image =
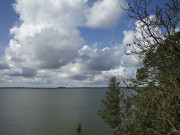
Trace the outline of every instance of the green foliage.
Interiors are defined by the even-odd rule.
[[[101,99],[102,105],[101,104],[101,108],[98,112],[98,116],[102,117],[104,120],[105,124],[111,125],[110,126],[111,128],[116,129],[120,127],[122,122],[120,115],[120,111],[121,109],[119,105],[120,105],[120,91],[119,84],[120,83],[116,82],[116,78],[115,77],[111,77],[113,78],[110,78],[110,82],[107,90],[106,91],[104,99]]]
[[[115,135],[166,135],[180,135],[180,70],[180,32],[175,32],[175,29],[179,27],[180,21],[180,1],[176,0],[170,0],[166,2],[163,7],[157,6],[154,11],[156,19],[152,20],[148,18],[149,14],[148,7],[152,1],[141,0],[143,1],[134,0],[134,5],[129,7],[129,11],[132,13],[130,17],[134,19],[140,20],[144,25],[140,29],[144,31],[147,34],[144,34],[142,39],[136,37],[134,42],[135,46],[141,50],[140,52],[131,52],[139,55],[143,60],[143,67],[138,69],[135,80],[133,80],[134,86],[145,86],[141,89],[137,89],[137,94],[133,100],[136,107],[135,114],[135,119],[132,121],[127,121],[120,130],[117,131]],[[158,28],[162,31],[158,32],[156,28]],[[147,41],[151,38],[152,42]],[[148,29],[144,29],[145,26]]]
[[[156,51],[151,51],[147,52],[146,56],[143,61],[144,67],[137,70],[137,84],[147,84],[147,86],[142,89],[138,90],[138,95],[134,97],[134,101],[136,108],[136,117],[134,123],[130,123],[124,127],[125,134],[143,135],[160,134],[162,135],[167,134],[177,135],[180,134],[180,84],[180,78],[179,80],[180,74],[180,31],[172,36],[165,40],[165,41],[162,45],[158,46]]]
[[[133,19],[137,20],[143,24],[139,27],[137,31],[143,37],[135,35],[133,46],[139,49],[132,50],[132,54],[138,55],[143,61],[143,66],[137,70],[136,78],[132,80],[134,87],[137,92],[137,95],[133,97],[133,103],[128,103],[127,100],[122,100],[123,98],[118,97],[117,94],[121,92],[116,82],[115,78],[112,78],[104,99],[102,101],[103,105],[98,114],[110,125],[114,128],[120,125],[118,129],[114,134],[115,135],[179,135],[180,133],[180,32],[175,32],[180,26],[180,0],[170,0],[166,2],[163,6],[156,6],[152,11],[148,10],[151,9],[151,0],[132,0],[133,4],[129,3],[129,7],[127,10],[130,12],[129,17]],[[123,115],[118,111],[122,112],[122,106],[118,107],[117,103],[118,104],[124,103],[129,106],[133,104],[135,105],[135,117],[130,119],[126,119],[123,124]],[[112,126],[115,119],[121,122],[117,122],[116,126]],[[135,88],[138,86],[145,86],[140,89]],[[116,86],[118,91],[115,95],[114,93]],[[115,117],[112,110],[116,110],[116,115]],[[119,100],[114,100],[117,96]],[[152,14],[154,14],[154,18],[152,19]]]
[[[130,89],[126,88],[122,88],[119,86],[120,84],[121,83],[117,82],[116,77],[112,77],[111,79],[110,77],[110,82],[106,91],[105,96],[101,101],[102,103],[101,108],[98,112],[98,115],[104,119],[105,124],[107,124],[113,129],[113,133],[115,134],[119,131],[121,130],[121,129],[127,122],[132,120],[132,99],[132,94]]]
[[[153,81],[159,83],[172,83],[173,80],[177,80],[180,75],[180,53],[180,32],[178,32],[171,36],[167,39],[165,41],[163,44],[159,45],[155,51],[151,51],[151,50],[147,52],[143,62],[144,67],[141,68],[137,70],[137,74],[136,76],[137,80],[141,82],[142,83],[148,83]]]
[[[80,122],[79,121],[76,128],[76,131],[75,135],[82,135],[82,132],[81,134],[82,130],[82,127]]]
[[[145,134],[149,135],[150,134],[175,134],[173,135],[179,134],[180,122],[179,116],[180,114],[180,100],[179,89],[173,89],[173,84],[170,86],[160,86],[162,85],[157,86],[153,83],[150,83],[149,85],[138,92],[138,94],[135,99],[136,106],[136,108],[137,106],[135,123],[131,124],[131,126],[135,127],[132,131],[133,133],[138,135]]]

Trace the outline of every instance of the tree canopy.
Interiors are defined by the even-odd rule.
[[[158,5],[151,11],[148,10],[152,0],[133,0],[134,4],[129,6],[130,17],[137,20],[142,24],[139,27],[140,31],[136,31],[141,34],[140,38],[135,35],[134,39],[134,43],[132,45],[139,49],[139,51],[132,51],[133,54],[139,55],[142,61],[143,66],[137,70],[136,78],[133,80],[134,86],[145,86],[141,89],[136,89],[138,94],[134,98],[134,103],[136,107],[135,116],[134,121],[128,124],[119,131],[119,133],[139,135],[144,134],[163,134],[174,134],[172,135],[180,134],[180,68],[180,33],[178,30],[180,27],[180,1],[176,0],[170,0],[165,3],[161,6]],[[152,18],[152,13],[154,13]]]
[[[126,121],[126,123],[121,126],[115,134],[118,135],[122,134],[129,135],[150,135],[154,134],[161,135],[167,134],[172,135],[180,135],[180,68],[180,4],[180,0],[169,0],[161,5],[156,5],[153,9],[151,5],[152,0],[134,0],[129,4],[129,8],[127,10],[129,13],[129,17],[137,21],[134,23],[139,25],[135,32],[140,34],[135,34],[133,40],[134,40],[133,44],[127,45],[136,48],[131,50],[131,54],[138,55],[143,65],[141,68],[137,69],[136,77],[132,79],[133,87],[137,91],[137,95],[133,99],[133,104],[136,108],[134,112],[135,114],[131,121]],[[110,105],[102,111],[105,111],[113,106]],[[106,100],[107,99],[112,96],[107,96]],[[116,117],[118,121],[121,118]],[[143,88],[136,88],[140,86]],[[105,99],[104,103],[107,103]]]

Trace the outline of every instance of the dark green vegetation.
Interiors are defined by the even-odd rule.
[[[137,90],[137,95],[133,97],[131,105],[135,105],[133,117],[126,117],[132,120],[125,120],[122,122],[123,116],[118,112],[123,112],[120,103],[121,99],[119,95],[120,93],[120,89],[118,85],[119,84],[114,77],[111,78],[109,86],[104,99],[102,101],[102,106],[99,112],[99,116],[101,116],[111,127],[115,129],[113,134],[118,135],[180,135],[180,66],[180,32],[177,31],[177,28],[180,28],[180,0],[170,0],[162,6],[157,6],[152,10],[151,4],[151,0],[133,0],[134,4],[130,4],[128,9],[130,18],[140,21],[142,23],[139,27],[140,31],[136,31],[143,35],[140,37],[134,37],[134,43],[129,45],[139,49],[137,50],[132,50],[132,55],[138,55],[142,62],[143,66],[137,70],[136,78],[131,79],[131,89]],[[141,90],[136,88],[142,86],[144,87]],[[154,16],[149,17],[152,13]]]
[[[102,104],[100,109],[98,112],[98,116],[102,117],[104,120],[105,124],[108,124],[112,128],[114,133],[115,133],[119,130],[120,130],[123,124],[129,121],[129,118],[132,118],[132,101],[131,97],[132,95],[128,89],[126,88],[119,87],[120,83],[118,81],[117,83],[116,77],[112,77],[111,79],[110,77],[110,82],[107,90],[106,91],[104,99],[101,99]]]
[[[134,80],[135,85],[147,84],[145,87],[137,91],[138,94],[135,96],[133,100],[136,107],[134,121],[127,123],[124,127],[119,130],[119,134],[135,134],[139,135],[144,134],[148,135],[153,134],[162,134],[160,135],[169,134],[176,135],[180,134],[180,75],[180,32],[176,33],[170,38],[164,42],[163,47],[159,46],[156,51],[153,52],[149,51],[146,55],[145,59],[143,61],[143,68],[138,69],[136,79],[138,80]],[[174,43],[170,43],[171,40]]]
[[[76,128],[76,132],[75,135],[82,135],[82,132],[81,134],[82,130],[81,123],[79,121]]]
[[[105,98],[100,101],[104,104],[100,107],[102,108],[98,111],[98,115],[103,118],[105,123],[110,125],[111,128],[116,129],[120,128],[122,122],[120,113],[121,109],[120,104],[120,93],[119,82],[116,82],[116,78],[114,77],[113,76],[110,80],[110,81],[107,91],[106,89]]]

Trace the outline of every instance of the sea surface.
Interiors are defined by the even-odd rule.
[[[83,135],[111,135],[110,127],[106,126],[101,118],[97,116],[97,111],[100,107],[100,99],[104,97],[105,89],[101,88],[94,88],[58,89],[14,89],[11,88],[7,89],[0,89],[0,135],[72,135],[78,122],[80,121],[82,126],[82,131]]]

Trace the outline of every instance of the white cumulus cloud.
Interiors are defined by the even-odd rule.
[[[70,0],[29,0],[31,1],[25,0],[18,0],[14,5],[16,11],[20,16],[21,24],[13,27],[9,32],[13,35],[13,39],[11,39],[9,48],[6,49],[6,57],[12,65],[17,63],[22,66],[24,65],[36,68],[53,69],[58,68],[65,65],[74,60],[77,56],[78,52],[78,48],[83,44],[84,40],[79,36],[81,34],[77,28],[78,26],[82,25],[83,19],[83,11],[86,6],[86,0],[78,0],[74,1]]]
[[[122,7],[125,8],[126,6],[126,4],[124,0],[97,0],[93,5],[93,6],[88,9],[87,8],[86,15],[87,13],[86,19],[85,26],[92,28],[103,28],[110,29],[117,24],[118,21],[124,11],[122,8]]]
[[[125,73],[129,75],[134,72],[139,65],[137,60],[133,57],[125,55],[126,51],[126,43],[128,43],[132,37],[132,33],[130,31],[124,32],[125,36],[122,45],[121,43],[111,46],[105,47],[101,49],[98,48],[98,42],[93,45],[84,45],[84,41],[87,40],[80,37],[81,33],[78,27],[102,28],[109,29],[116,25],[119,19],[124,11],[120,8],[126,5],[125,0],[98,0],[93,3],[92,7],[88,7],[87,0],[17,0],[14,6],[15,10],[20,16],[19,23],[10,29],[10,33],[13,37],[10,41],[8,46],[5,51],[5,58],[0,59],[0,74],[2,77],[0,81],[6,87],[8,83],[12,86],[57,86],[90,86],[94,85],[99,86],[106,86],[110,77],[116,75],[125,76]]]

